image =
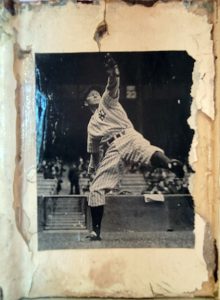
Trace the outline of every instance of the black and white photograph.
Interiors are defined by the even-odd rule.
[[[156,51],[152,52],[108,52],[86,53],[36,53],[35,58],[35,77],[36,145],[38,229],[38,250],[113,248],[193,248],[195,243],[194,230],[194,208],[192,196],[189,190],[189,180],[194,172],[189,163],[189,154],[194,133],[188,123],[191,110],[192,99],[190,95],[191,90],[194,61],[185,51]]]

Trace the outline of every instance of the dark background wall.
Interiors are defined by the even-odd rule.
[[[168,51],[164,52],[135,52],[111,53],[119,65],[121,77],[121,90],[120,101],[127,112],[136,129],[154,144],[163,148],[168,155],[186,161],[192,139],[193,133],[187,123],[190,112],[191,100],[190,93],[194,60],[185,52],[181,51]],[[74,54],[36,54],[36,70],[39,70],[41,85],[37,79],[37,86],[46,96],[48,100],[45,121],[46,138],[41,158],[52,159],[57,156],[65,161],[76,160],[79,156],[86,157],[86,148],[87,126],[91,114],[86,108],[82,108],[85,89],[90,85],[98,85],[104,90],[107,79],[104,67],[104,53],[76,53]],[[136,98],[128,100],[127,93],[127,86],[135,86]]]

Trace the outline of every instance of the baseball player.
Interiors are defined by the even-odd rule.
[[[88,170],[88,174],[94,176],[90,189],[88,204],[91,210],[92,224],[93,229],[90,235],[90,240],[101,240],[100,234],[105,202],[105,193],[114,188],[118,183],[120,174],[125,165],[130,165],[135,164],[143,167],[150,164],[157,168],[164,168],[168,169],[179,177],[184,177],[183,164],[177,160],[168,158],[160,148],[154,146],[139,133],[134,128],[125,111],[119,102],[119,84],[120,82],[118,65],[109,53],[105,57],[105,65],[108,76],[107,84],[102,97],[98,91],[93,89],[88,93],[84,104],[89,107],[93,114],[88,125],[88,131],[87,150],[90,155],[90,160]]]

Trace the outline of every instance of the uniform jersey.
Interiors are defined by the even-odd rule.
[[[119,102],[119,92],[115,93],[118,95],[115,98],[111,97],[109,93],[108,86],[103,95],[98,107],[95,112],[92,116],[88,125],[88,132],[87,151],[90,153],[95,153],[99,152],[99,147],[100,143],[104,143],[112,136],[116,133],[124,130],[130,128],[134,128],[121,104]]]

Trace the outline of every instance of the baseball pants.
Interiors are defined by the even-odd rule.
[[[105,154],[98,167],[94,178],[90,188],[89,200],[88,204],[93,207],[103,205],[105,204],[105,193],[110,190],[116,187],[119,182],[120,177],[123,173],[126,162],[129,161],[129,163],[137,163],[137,161],[139,165],[145,165],[149,164],[150,159],[153,154],[157,151],[162,151],[161,149],[155,146],[151,145],[149,141],[144,138],[141,134],[137,132],[133,129],[128,129],[125,134],[111,143]]]

